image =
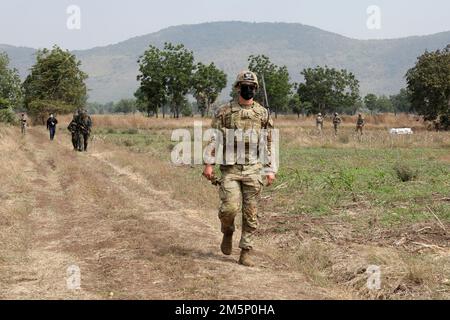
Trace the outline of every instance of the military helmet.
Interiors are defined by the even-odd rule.
[[[252,84],[256,86],[257,89],[259,86],[258,80],[256,74],[253,72],[246,70],[245,71],[241,71],[238,75],[235,82],[234,87],[236,87],[240,85],[242,83],[248,84]]]
[[[318,116],[322,116],[322,114],[320,113],[318,113]]]
[[[338,116],[338,113],[336,112],[333,114],[336,116]]]

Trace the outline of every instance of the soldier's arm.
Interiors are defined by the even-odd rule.
[[[264,165],[266,172],[269,173],[275,174],[276,173],[275,162],[274,164],[272,160],[273,150],[273,135],[274,123],[272,118],[269,114],[267,110],[266,111],[266,120],[264,124],[264,127],[267,131],[266,156],[267,154],[266,161],[267,161]]]
[[[205,149],[205,165],[215,165],[216,147],[218,137],[217,136],[217,132],[222,126],[222,110],[218,110],[218,111],[213,118],[211,124],[211,128],[217,131],[212,135],[210,140],[208,144]]]
[[[205,166],[203,172],[203,176],[205,176],[208,180],[213,181],[214,181],[215,177],[214,176],[214,166],[216,162],[216,157],[215,159],[216,151],[216,145],[217,137],[215,132],[211,137],[209,144],[206,147],[204,155],[204,162]],[[215,129],[219,128],[221,124],[221,116],[220,116],[216,114],[212,121],[211,128]]]

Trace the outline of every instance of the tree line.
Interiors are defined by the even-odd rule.
[[[227,85],[227,75],[212,62],[207,64],[195,61],[194,53],[181,44],[165,43],[162,49],[151,45],[138,59],[139,72],[136,79],[140,83],[133,98],[107,104],[87,103],[88,97],[85,81],[88,76],[80,69],[81,63],[72,53],[55,46],[51,49],[45,49],[37,51],[36,60],[24,82],[20,81],[17,70],[9,67],[9,59],[5,53],[0,53],[0,121],[13,121],[15,111],[25,110],[36,119],[42,121],[48,112],[63,114],[73,112],[76,108],[88,107],[90,111],[98,113],[130,113],[139,111],[151,116],[165,116],[169,114],[173,117],[187,116],[198,113],[204,116],[210,114],[222,91]],[[248,69],[256,73],[262,83],[261,88],[256,97],[257,101],[270,108],[276,117],[279,113],[311,114],[336,112],[348,114],[353,114],[358,111],[374,113],[385,112],[413,112],[424,116],[425,120],[435,120],[440,122],[444,128],[449,128],[450,104],[450,45],[443,49],[425,53],[418,58],[416,63],[405,75],[407,86],[397,94],[389,96],[371,94],[361,97],[359,82],[353,73],[347,70],[323,66],[303,69],[300,73],[303,79],[300,83],[291,82],[287,67],[276,65],[266,55],[249,55],[248,60]],[[233,89],[229,97],[236,97],[236,93]]]

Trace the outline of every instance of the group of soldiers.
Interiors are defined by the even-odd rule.
[[[358,116],[356,124],[356,132],[360,134],[361,136],[363,133],[363,128],[365,124],[365,121],[361,113],[359,113]],[[339,134],[338,133],[338,129],[342,121],[338,113],[334,113],[332,121],[334,129],[335,135]],[[323,130],[324,117],[319,112],[316,118],[316,124],[317,130],[318,130],[320,134]]]
[[[67,129],[71,132],[72,138],[72,143],[75,150],[80,151],[87,151],[88,143],[91,131],[92,123],[91,117],[87,113],[86,109],[82,109],[76,111],[73,116],[72,120],[69,125]]]
[[[50,140],[53,141],[56,133],[56,125],[58,124],[58,120],[55,117],[53,113],[50,113],[48,118],[46,122],[46,127],[50,134]],[[28,127],[28,122],[25,113],[22,113],[21,116],[20,120],[21,130],[22,135],[25,135]]]
[[[72,142],[74,150],[79,151],[87,151],[88,144],[92,126],[92,121],[90,117],[85,109],[78,109],[74,114],[68,128],[72,136]],[[54,140],[54,138],[56,131],[56,126],[58,122],[52,113],[51,113],[46,123],[47,125],[47,129],[50,133],[50,140]],[[25,135],[27,130],[28,124],[26,117],[23,112],[20,119],[21,129],[22,135]]]

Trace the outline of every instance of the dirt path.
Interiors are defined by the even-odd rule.
[[[56,141],[50,142],[43,128],[32,128],[25,139],[12,136],[13,129],[5,129],[3,133],[6,137],[0,147],[4,160],[0,165],[0,175],[4,177],[0,187],[0,198],[3,204],[0,210],[0,239],[5,244],[0,251],[0,298],[21,299],[27,298],[38,299],[103,299],[107,298],[130,299],[295,299],[334,298],[341,294],[310,286],[302,275],[277,262],[265,253],[264,247],[259,248],[256,257],[259,267],[247,268],[237,264],[239,249],[235,248],[232,257],[223,256],[218,249],[221,237],[215,212],[202,212],[173,199],[170,191],[157,190],[147,178],[135,172],[132,167],[122,167],[113,161],[119,147],[98,143],[87,153],[78,153],[71,150],[69,136],[59,134]],[[76,265],[81,271],[81,290],[70,290],[67,286],[67,267]]]

